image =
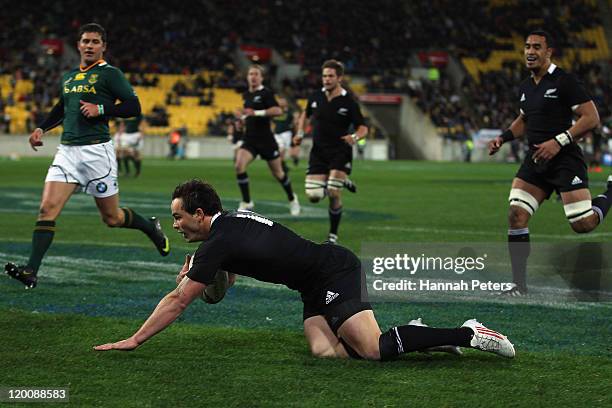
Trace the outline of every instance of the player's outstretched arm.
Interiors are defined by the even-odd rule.
[[[134,350],[150,338],[170,325],[187,307],[192,301],[201,295],[206,285],[190,279],[186,277],[181,282],[176,289],[165,296],[159,303],[154,311],[137,332],[129,338],[118,342],[99,345],[93,348],[98,351],[116,350],[127,351]]]

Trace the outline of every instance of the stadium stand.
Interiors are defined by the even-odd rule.
[[[546,7],[525,7],[517,0],[477,0],[468,8],[449,0],[402,2],[397,1],[309,3],[257,0],[249,4],[249,13],[239,12],[246,6],[238,0],[202,2],[187,0],[180,10],[167,3],[144,3],[134,0],[125,0],[122,14],[106,10],[102,4],[85,4],[70,0],[52,9],[38,17],[36,4],[25,2],[4,7],[0,23],[6,28],[0,36],[0,93],[1,125],[14,133],[27,131],[53,103],[57,95],[57,77],[66,67],[63,60],[54,54],[40,55],[40,40],[61,39],[72,45],[75,30],[83,22],[95,20],[109,28],[108,60],[129,74],[141,98],[145,114],[151,117],[154,106],[168,114],[167,126],[156,126],[150,131],[164,135],[171,128],[187,126],[192,134],[206,133],[208,123],[222,112],[232,112],[240,103],[240,96],[232,89],[242,89],[244,82],[234,64],[234,52],[240,44],[263,44],[273,47],[288,61],[302,65],[303,75],[293,80],[284,80],[279,91],[298,103],[320,84],[319,64],[328,57],[345,61],[349,76],[365,77],[366,81],[351,83],[353,92],[388,92],[409,94],[441,130],[440,134],[452,134],[462,127],[467,132],[484,126],[504,127],[515,113],[513,93],[518,81],[525,73],[521,66],[523,35],[531,28],[544,26],[558,37],[558,61],[562,66],[584,74],[604,116],[610,116],[610,70],[600,63],[611,58],[596,1],[589,0],[549,0],[536,2]],[[467,75],[460,87],[452,82],[443,68],[439,71],[440,80],[434,81],[411,77],[411,67],[428,67],[414,56],[418,50],[443,50],[462,63]],[[364,21],[359,30],[348,30],[348,25]],[[330,21],[328,15],[344,15],[343,21]],[[165,123],[162,113],[159,123]]]

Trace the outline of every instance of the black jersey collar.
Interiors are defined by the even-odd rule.
[[[548,74],[553,74],[557,67],[556,64],[552,63],[551,63],[548,68],[547,71]],[[532,72],[531,76],[533,77],[535,76]]]
[[[211,224],[211,228],[214,222],[221,214],[221,212],[217,212],[216,214],[212,216],[211,220]]]

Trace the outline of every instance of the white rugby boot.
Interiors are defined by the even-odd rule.
[[[509,341],[507,337],[500,333],[487,328],[475,319],[470,319],[463,323],[462,327],[467,327],[473,330],[474,334],[471,341],[471,347],[484,351],[494,353],[504,357],[513,358],[516,354],[513,344]]]

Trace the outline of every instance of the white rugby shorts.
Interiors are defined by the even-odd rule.
[[[80,146],[59,145],[52,164],[49,168],[45,182],[53,181],[55,182],[74,183],[79,185],[79,190],[99,198],[109,197],[119,192],[117,176],[117,162],[113,145],[110,141],[104,143]]]
[[[280,150],[286,150],[290,149],[291,145],[292,137],[292,132],[289,130],[278,134],[274,135],[277,143]]]
[[[120,148],[132,148],[138,150],[142,149],[143,141],[141,137],[141,132],[136,132],[132,133],[122,133],[117,135],[116,141],[116,145]]]

